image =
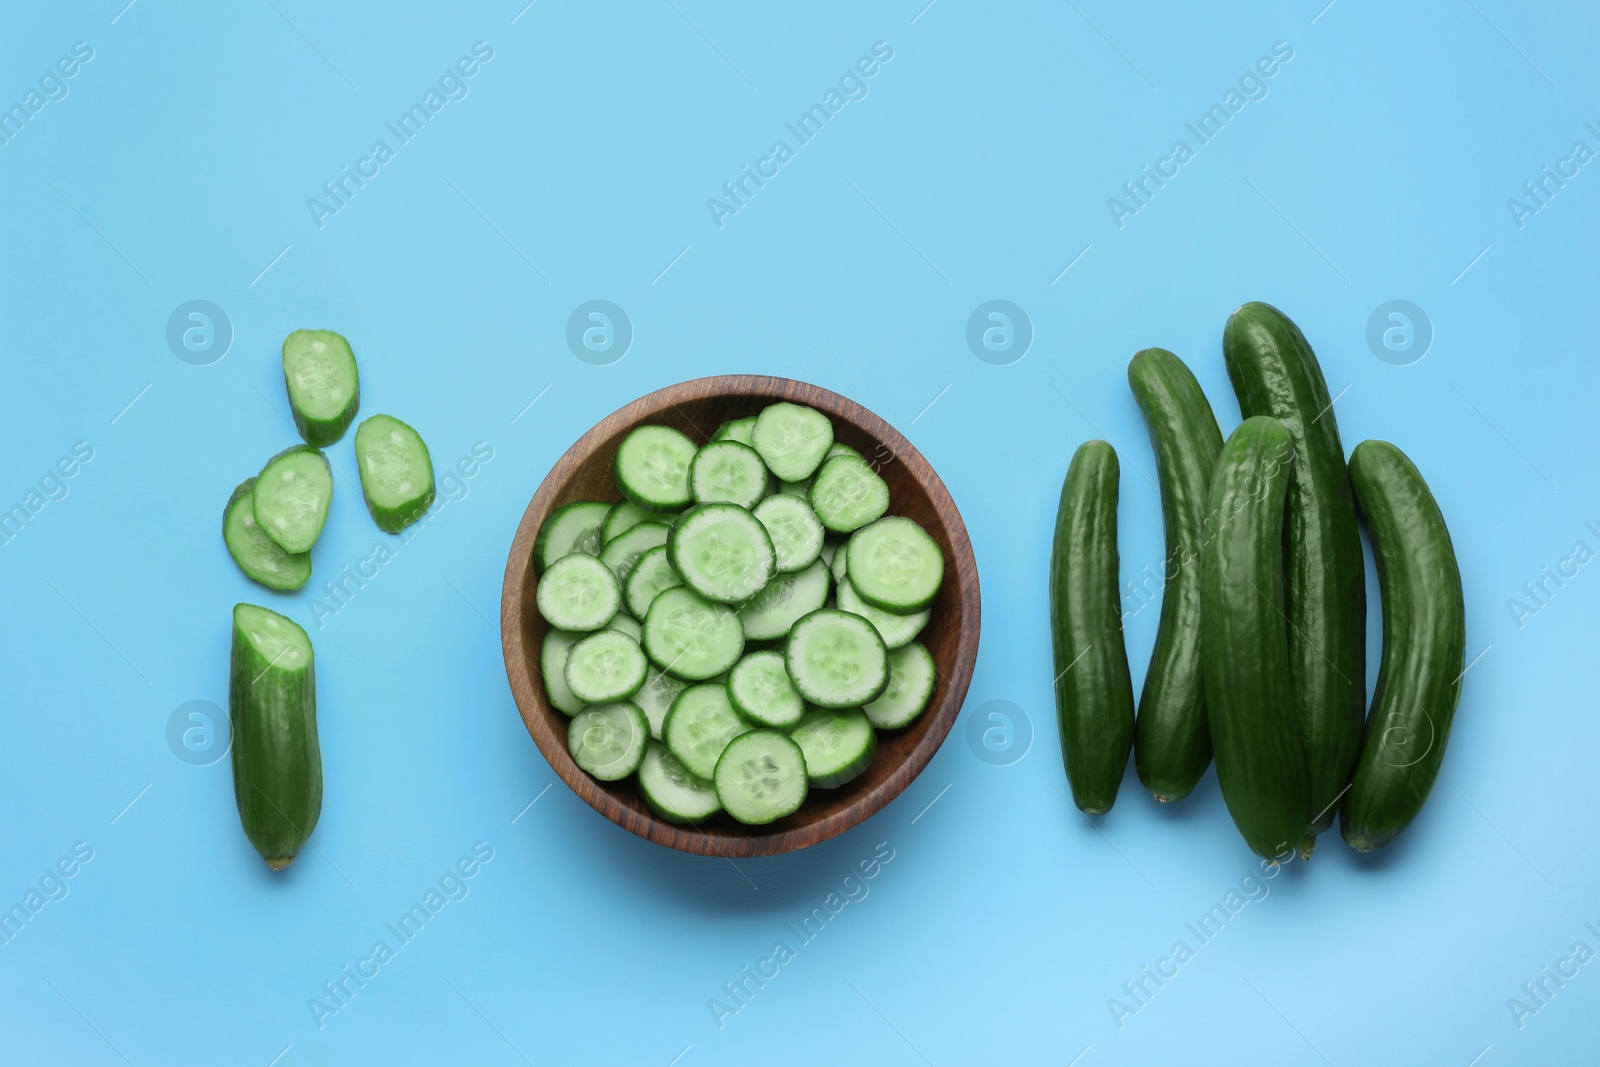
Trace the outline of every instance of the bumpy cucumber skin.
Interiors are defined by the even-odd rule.
[[[314,653],[302,669],[290,670],[272,664],[253,647],[238,624],[236,607],[232,638],[229,696],[232,743],[231,754],[237,808],[248,839],[274,872],[286,868],[309,838],[320,816],[323,782],[316,719]]]
[[[1244,416],[1267,415],[1282,421],[1292,440],[1295,459],[1288,500],[1288,577],[1287,600],[1295,704],[1300,720],[1309,776],[1312,835],[1328,828],[1357,756],[1365,708],[1365,598],[1364,567],[1353,495],[1327,386],[1314,352],[1297,326],[1279,310],[1263,303],[1246,303],[1231,315],[1224,331],[1223,346],[1228,371]]]
[[[1088,814],[1102,814],[1112,808],[1125,770],[1135,731],[1134,702],[1120,619],[1116,530],[1119,466],[1113,447],[1105,441],[1089,441],[1074,454],[1061,490],[1050,565],[1050,597],[1057,711],[1064,766],[1076,806]]]
[[[1341,832],[1347,843],[1362,853],[1386,846],[1417,816],[1436,780],[1461,692],[1466,645],[1464,599],[1459,569],[1445,521],[1420,472],[1402,451],[1387,442],[1368,440],[1354,448],[1349,468],[1355,494],[1371,535],[1380,584],[1383,619],[1383,644],[1379,674],[1363,743],[1341,814]]]
[[[359,369],[348,341],[341,335],[333,331],[317,330],[296,330],[285,339],[282,349],[286,358],[291,343],[317,335],[335,340],[337,345],[350,354],[351,368],[356,384],[351,400],[340,413],[331,418],[316,418],[305,414],[295,402],[294,391],[289,382],[287,364],[284,368],[286,391],[289,397],[292,416],[297,428],[307,443],[318,448],[326,447],[338,441],[354,421],[360,407]]]
[[[1216,522],[1201,552],[1202,655],[1208,718],[1220,788],[1232,819],[1254,853],[1275,863],[1304,840],[1310,820],[1308,779],[1300,724],[1296,714],[1284,602],[1284,505],[1292,473],[1291,436],[1280,421],[1261,415],[1246,419],[1229,438],[1215,464],[1206,512]]]
[[[1155,454],[1161,495],[1167,557],[1158,632],[1138,707],[1134,756],[1139,779],[1158,801],[1176,801],[1190,794],[1212,759],[1202,671],[1199,554],[1204,536],[1205,511],[1213,468],[1224,442],[1213,412],[1197,380],[1187,366],[1172,352],[1154,347],[1137,353],[1128,367],[1129,384],[1146,421]]]
[[[231,494],[223,513],[223,531],[224,543],[235,563],[247,577],[268,588],[281,591],[292,591],[303,587],[312,572],[308,553],[295,554],[283,552],[284,560],[293,565],[281,574],[276,574],[249,567],[234,552],[227,539],[227,524],[236,506],[250,506],[253,524],[253,500],[247,504],[241,504],[242,499],[251,495],[256,479],[252,477],[239,484]],[[269,537],[268,541],[276,545]]]
[[[380,414],[365,419],[356,434],[358,476],[360,475],[364,501],[376,525],[385,532],[398,533],[423,516],[435,499],[435,483],[431,457],[425,442],[414,428],[394,417]],[[399,506],[390,507],[374,501],[368,490],[364,467],[361,461],[363,432],[369,426],[374,426],[373,432],[378,432],[378,419],[388,419],[411,433],[422,450],[423,459],[427,464],[427,488]]]

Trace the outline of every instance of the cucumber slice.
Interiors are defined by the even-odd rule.
[[[620,586],[625,582],[637,560],[648,550],[665,545],[668,537],[669,529],[666,525],[654,522],[641,522],[606,544],[599,554],[600,561],[611,568]]]
[[[552,707],[566,715],[573,716],[583,709],[585,703],[575,696],[567,685],[565,677],[565,664],[572,648],[585,635],[552,629],[546,633],[541,645],[539,670],[544,682],[548,701]]]
[[[711,435],[711,441],[730,440],[748,445],[752,445],[752,435],[757,420],[755,416],[726,421]]]
[[[820,560],[795,575],[778,575],[739,609],[738,617],[747,641],[772,640],[784,637],[799,619],[823,606],[827,600],[830,585],[827,570]]]
[[[398,533],[423,515],[435,499],[434,473],[428,449],[420,436],[412,427],[389,415],[379,414],[362,421],[355,434],[355,452],[365,503],[376,524],[385,532]]]
[[[937,670],[931,653],[919,642],[913,642],[890,652],[889,659],[890,678],[888,686],[880,697],[864,706],[863,710],[874,727],[881,729],[894,729],[907,726],[922,714],[933,696],[937,679]]]
[[[775,557],[771,539],[763,525],[747,510],[734,504],[715,503],[700,505],[687,514],[671,530],[667,543],[670,560],[688,586],[708,599],[727,603],[740,603],[759,593],[775,574]]]
[[[623,701],[585,708],[572,719],[568,729],[568,749],[578,766],[602,782],[619,780],[633,773],[641,765],[649,739],[648,726],[642,711],[632,702]]]
[[[286,387],[294,421],[303,438],[310,444],[320,448],[338,441],[354,419],[359,407],[359,379],[356,361],[348,341],[337,332],[322,330],[298,330],[288,336],[282,344],[282,361]]]
[[[722,808],[713,784],[692,775],[662,744],[651,741],[638,771],[640,791],[649,807],[658,815],[672,822],[694,824],[706,819]]]
[[[830,541],[825,538],[823,545],[819,553],[819,557],[825,565],[831,569],[839,549],[842,546],[838,543]]]
[[[923,630],[932,615],[928,609],[902,615],[883,611],[862,600],[850,580],[847,578],[836,585],[838,609],[865,617],[877,630],[889,650],[896,650],[908,644]]]
[[[749,509],[765,495],[769,474],[761,456],[749,445],[730,440],[708,443],[696,453],[690,469],[691,491],[696,501],[702,503],[730,503]]]
[[[629,501],[625,500],[610,507],[601,526],[600,541],[602,546],[612,541],[635,526],[645,522],[655,522],[670,526],[679,513],[672,511],[652,511],[641,508]]]
[[[574,554],[560,558],[538,579],[535,600],[540,613],[555,629],[581,632],[600,630],[610,622],[620,608],[621,594],[612,570],[593,556]]]
[[[855,532],[850,539],[848,577],[863,600],[884,611],[906,614],[920,610],[932,603],[942,583],[945,563],[939,545],[913,520],[900,516],[882,518]]]
[[[572,647],[564,667],[566,684],[574,696],[588,704],[607,704],[632,696],[643,684],[646,675],[647,661],[636,639],[618,630],[604,629],[583,638]]]
[[[830,573],[836,584],[842,584],[847,577],[848,540],[839,544],[830,562]]]
[[[707,600],[685,586],[664,590],[652,602],[643,624],[643,648],[650,660],[663,670],[687,681],[702,681],[720,675],[735,664],[743,653],[744,634],[739,617],[725,605]]]
[[[738,821],[754,825],[764,825],[797,811],[807,796],[808,784],[804,756],[798,744],[788,736],[773,730],[756,730],[737,737],[728,743],[715,767],[714,784],[723,808]]]
[[[678,431],[658,424],[635,427],[621,442],[614,460],[614,474],[617,485],[626,498],[641,508],[659,511],[686,507],[692,499],[689,483],[689,469],[697,451],[694,441]]]
[[[775,495],[786,495],[795,496],[807,501],[809,507],[809,492],[811,484],[811,479],[796,481],[779,481]]]
[[[812,477],[833,442],[833,428],[831,420],[824,414],[811,408],[786,402],[780,402],[767,406],[758,416],[752,435],[752,444],[775,475],[784,482],[796,482]]]
[[[290,554],[264,533],[254,519],[253,489],[256,479],[252,477],[241,483],[232,493],[225,507],[223,525],[224,542],[232,558],[247,577],[269,588],[280,590],[295,590],[303,586],[312,572],[309,553]]]
[[[882,517],[888,510],[890,495],[887,483],[858,455],[838,455],[825,460],[812,482],[809,492],[809,501],[822,525],[833,533],[850,533]]]
[[[629,637],[638,645],[642,643],[642,628],[640,623],[620,610],[607,625],[606,629],[622,633]]]
[[[773,544],[776,570],[779,574],[793,573],[805,569],[821,555],[824,538],[823,526],[805,500],[793,495],[777,494],[763,499],[752,512],[766,529]]]
[[[631,698],[646,715],[652,737],[661,741],[664,720],[677,696],[687,687],[687,683],[652,666],[648,669],[645,682]]]
[[[639,556],[629,573],[623,587],[627,609],[637,618],[644,618],[656,596],[667,589],[682,585],[682,580],[671,564],[666,547],[661,545],[649,549]]]
[[[257,527],[287,552],[295,554],[308,552],[318,538],[326,520],[333,490],[331,468],[322,453],[309,445],[301,444],[288,448],[269,459],[258,476],[252,490],[252,508]]]
[[[752,728],[737,713],[730,701],[725,686],[717,683],[704,683],[686,688],[674,702],[663,724],[663,739],[666,746],[691,774],[706,780],[712,779],[719,758],[731,740]]]
[[[804,703],[788,677],[783,654],[775,649],[748,653],[729,672],[727,683],[730,699],[737,711],[747,719],[761,726],[787,728],[799,722],[805,710]]]
[[[541,573],[561,558],[574,552],[597,557],[602,547],[601,528],[613,505],[599,502],[580,501],[562,505],[549,515],[541,526],[535,540],[534,560]]]
[[[790,632],[785,652],[787,669],[796,688],[807,701],[823,708],[859,707],[879,697],[888,684],[888,653],[876,629],[865,618],[839,610],[823,608],[813,612],[798,621]]]
[[[877,737],[872,725],[862,708],[852,708],[841,710],[811,709],[805,712],[799,723],[788,734],[799,746],[804,757],[807,775],[812,786],[820,788],[836,788],[849,782],[867,769],[877,750]]]

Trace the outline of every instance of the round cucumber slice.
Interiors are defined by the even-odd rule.
[[[605,629],[585,637],[573,646],[564,665],[565,682],[575,697],[589,704],[604,704],[622,700],[637,691],[646,679],[647,660],[636,639],[619,630]]]
[[[643,522],[635,525],[606,544],[599,554],[600,560],[611,568],[620,586],[625,582],[637,560],[648,550],[665,545],[669,534],[669,526],[654,522]]]
[[[913,520],[899,515],[879,519],[854,533],[849,542],[848,577],[863,600],[884,611],[905,614],[926,608],[935,598],[942,584],[945,562],[940,546]]]
[[[637,618],[644,618],[656,596],[664,590],[682,585],[681,579],[671,564],[666,547],[662,545],[649,549],[639,556],[629,573],[624,586],[624,592],[627,609]]]
[[[580,501],[562,505],[549,515],[541,526],[535,540],[534,561],[542,573],[562,557],[574,553],[597,556],[602,546],[601,527],[613,505],[599,502]]]
[[[752,444],[775,475],[784,482],[795,482],[810,478],[833,443],[833,425],[827,416],[811,408],[786,402],[779,402],[768,406],[759,415],[752,434]]]
[[[630,501],[625,500],[610,506],[601,527],[600,538],[602,546],[608,543],[638,524],[645,522],[655,522],[670,526],[679,513],[672,511],[650,511],[639,507]]]
[[[363,421],[355,434],[355,453],[365,503],[375,523],[386,532],[397,533],[423,516],[435,499],[434,473],[428,449],[417,431],[402,421],[386,414],[376,414]]]
[[[254,515],[253,487],[256,479],[252,477],[239,485],[230,496],[224,512],[223,531],[224,542],[231,556],[246,576],[263,585],[276,590],[294,590],[302,587],[312,573],[309,553],[291,554],[264,533],[256,523]]]
[[[812,482],[809,492],[809,501],[822,525],[833,533],[850,533],[882,517],[888,510],[890,495],[887,484],[866,461],[857,455],[837,455],[823,462]]]
[[[867,769],[877,750],[876,734],[868,717],[860,707],[841,710],[812,709],[805,712],[799,723],[788,734],[801,748],[811,785],[820,788],[836,788],[849,782]]]
[[[805,710],[803,701],[789,678],[782,653],[774,649],[747,653],[729,673],[727,683],[730,699],[741,715],[758,725],[777,728],[787,728],[799,722]]]
[[[326,521],[333,490],[331,470],[324,454],[309,445],[302,444],[288,448],[269,459],[258,476],[252,491],[254,517],[258,527],[289,554],[307,553],[316,541]]]
[[[713,784],[692,775],[662,744],[652,741],[638,770],[640,791],[649,807],[658,815],[672,822],[695,824],[711,816],[722,808]]]
[[[600,781],[619,781],[632,773],[641,765],[649,739],[647,722],[639,708],[631,702],[624,701],[585,708],[572,719],[568,729],[568,749],[577,765]]]
[[[614,460],[615,480],[623,495],[640,508],[654,511],[673,510],[687,506],[692,499],[689,483],[689,469],[697,451],[694,442],[681,432],[665,426],[647,425],[634,428],[621,442]]]
[[[651,665],[647,671],[645,682],[631,698],[646,715],[652,737],[661,741],[664,721],[678,695],[689,685]]]
[[[795,573],[806,568],[821,555],[824,539],[823,526],[806,501],[797,496],[780,493],[766,498],[755,506],[753,513],[766,529],[773,544],[776,570],[779,574]]]
[[[772,640],[785,637],[800,618],[824,606],[828,598],[829,582],[827,570],[820,560],[795,575],[778,575],[740,608],[738,615],[745,637],[750,641]]]
[[[735,664],[743,653],[744,633],[738,616],[725,605],[707,600],[685,586],[664,590],[652,602],[643,623],[643,648],[650,660],[663,670],[688,681],[702,681],[720,675]]]
[[[751,446],[731,440],[711,442],[699,450],[691,464],[690,485],[695,500],[701,503],[732,503],[744,508],[751,508],[763,497],[767,486],[768,471],[760,455]]]
[[[687,687],[675,700],[662,727],[664,745],[691,773],[705,780],[712,779],[718,759],[729,742],[751,728],[738,714],[729,700],[725,685],[712,682]]]
[[[621,605],[621,594],[612,570],[592,555],[572,554],[561,558],[539,577],[534,601],[540,613],[553,628],[571,631],[592,631],[602,629],[615,616]]]
[[[895,729],[907,726],[922,714],[933,696],[937,680],[937,670],[931,653],[919,642],[913,642],[891,652],[889,658],[890,677],[888,686],[880,697],[865,705],[863,709],[873,726],[882,729]]]
[[[733,504],[716,503],[700,505],[688,513],[671,530],[667,543],[670,560],[686,585],[708,599],[725,603],[742,603],[762,590],[775,574],[775,557],[771,539],[763,525],[748,510]]]
[[[620,610],[607,625],[606,629],[623,633],[632,639],[636,645],[642,643],[642,627],[640,623]]]
[[[552,629],[546,633],[541,645],[540,670],[550,705],[568,716],[573,716],[583,709],[585,703],[574,695],[565,680],[565,664],[572,648],[584,635]]]
[[[798,744],[783,733],[773,730],[755,730],[736,737],[729,742],[716,764],[714,775],[716,791],[724,809],[739,822],[754,825],[768,824],[797,810],[805,800],[809,785],[804,756]]]
[[[863,601],[848,578],[838,583],[836,588],[838,607],[842,610],[865,617],[876,628],[888,649],[895,650],[907,645],[923,630],[932,615],[928,609],[902,615],[885,612]]]
[[[876,629],[865,618],[836,609],[825,608],[813,612],[798,621],[791,630],[785,652],[787,670],[796,688],[808,702],[824,708],[858,707],[880,697],[888,682],[888,653]]]

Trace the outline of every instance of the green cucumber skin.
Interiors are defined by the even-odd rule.
[[[247,838],[275,872],[288,866],[310,836],[319,818],[323,790],[322,771],[316,721],[314,654],[302,670],[288,670],[269,664],[234,623],[230,670],[229,706],[232,737],[231,750],[236,804]]]
[[[1314,352],[1297,326],[1283,313],[1264,303],[1247,303],[1234,312],[1225,327],[1223,343],[1226,365],[1244,417],[1267,415],[1282,421],[1288,431],[1296,458],[1288,496],[1288,610],[1295,706],[1301,722],[1310,783],[1309,801],[1313,835],[1331,826],[1338,799],[1348,783],[1359,748],[1366,700],[1364,566],[1353,494],[1326,383]]]
[[[270,457],[262,467],[263,474],[277,461],[295,452],[306,452],[316,455],[328,470],[330,481],[332,480],[331,467],[325,455],[320,449],[308,444],[300,443],[288,447]],[[252,480],[253,512],[258,526],[271,538],[271,528],[269,524],[262,522],[262,516],[259,507],[259,497],[253,494],[254,484],[260,477],[259,473],[256,478]],[[331,498],[328,507],[324,509],[322,524],[318,528],[313,544],[325,527],[327,516],[331,510]]]
[[[401,506],[387,506],[374,500],[370,494],[358,451],[358,475],[361,481],[364,502],[375,524],[385,532],[397,534],[426,514],[436,498],[436,486],[430,452],[425,442],[414,428],[391,416],[373,415],[357,429],[356,444],[361,442],[362,429],[380,418],[386,418],[404,427],[414,435],[422,450],[423,459],[427,464],[428,479],[426,489]]]
[[[1258,415],[1245,420],[1227,440],[1214,469],[1206,513],[1220,518],[1201,554],[1202,657],[1209,725],[1220,788],[1231,816],[1250,849],[1274,863],[1303,842],[1310,821],[1308,776],[1299,719],[1296,713],[1284,599],[1284,506],[1292,475],[1291,437],[1281,421]]]
[[[241,499],[251,494],[256,481],[256,477],[250,477],[238,485],[231,494],[223,512],[223,530],[224,544],[236,564],[247,577],[267,588],[277,591],[293,591],[303,587],[311,572],[309,554],[286,554],[286,558],[294,561],[297,566],[303,564],[304,570],[298,581],[294,580],[293,574],[286,574],[281,581],[274,580],[276,576],[261,572],[251,572],[234,554],[227,540],[228,519]],[[253,522],[253,503],[252,499],[252,518]]]
[[[1050,598],[1057,712],[1064,765],[1076,807],[1089,814],[1102,814],[1112,807],[1125,771],[1135,732],[1134,702],[1120,619],[1116,530],[1119,466],[1113,447],[1102,440],[1082,444],[1071,461],[1061,492],[1050,565]]]
[[[1129,384],[1147,424],[1155,454],[1161,495],[1167,558],[1161,610],[1156,640],[1138,706],[1135,741],[1135,765],[1141,782],[1159,802],[1176,801],[1190,794],[1210,763],[1212,753],[1206,711],[1201,649],[1200,560],[1210,480],[1223,440],[1216,418],[1197,380],[1187,366],[1172,352],[1154,347],[1137,353],[1128,366]]]
[[[1462,689],[1466,646],[1464,597],[1459,569],[1446,523],[1431,492],[1412,461],[1391,443],[1369,440],[1354,448],[1349,469],[1358,504],[1371,534],[1381,590],[1383,641],[1379,673],[1362,747],[1341,814],[1341,832],[1347,843],[1362,853],[1386,846],[1417,816],[1436,780]]]
[[[348,405],[337,415],[331,418],[321,419],[306,415],[293,401],[293,391],[289,386],[287,366],[285,368],[285,383],[294,422],[303,439],[309,444],[318,448],[326,447],[339,441],[354,421],[360,407],[359,364],[355,362],[351,352],[356,381],[354,392]],[[348,349],[348,341],[334,331],[310,330],[293,331],[285,340],[282,347],[286,353],[292,342],[305,335],[322,334],[337,338]]]

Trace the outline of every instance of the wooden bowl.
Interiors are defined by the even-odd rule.
[[[726,857],[746,857],[790,852],[825,840],[862,822],[896,797],[927,765],[953,725],[968,689],[978,647],[980,623],[979,581],[971,545],[962,519],[942,481],[912,444],[879,417],[844,397],[813,385],[777,377],[727,375],[682,382],[647,395],[612,413],[579,439],[553,467],[528,505],[511,547],[502,590],[501,623],[503,650],[510,685],[526,727],[551,766],[580,797],[616,824],[653,842],[693,853]],[[650,812],[632,780],[604,784],[577,767],[567,748],[568,717],[550,706],[538,671],[539,649],[548,627],[534,606],[536,576],[531,556],[537,531],[553,509],[576,500],[620,500],[612,475],[613,458],[623,436],[638,424],[653,423],[675,427],[703,444],[723,421],[753,415],[779,399],[815,407],[832,418],[837,438],[877,464],[891,491],[890,513],[908,516],[923,526],[940,544],[947,561],[945,580],[920,639],[933,655],[939,677],[930,706],[916,722],[902,731],[880,731],[878,753],[869,769],[842,789],[813,789],[800,811],[764,827],[744,826],[721,812],[697,827],[673,824]]]

